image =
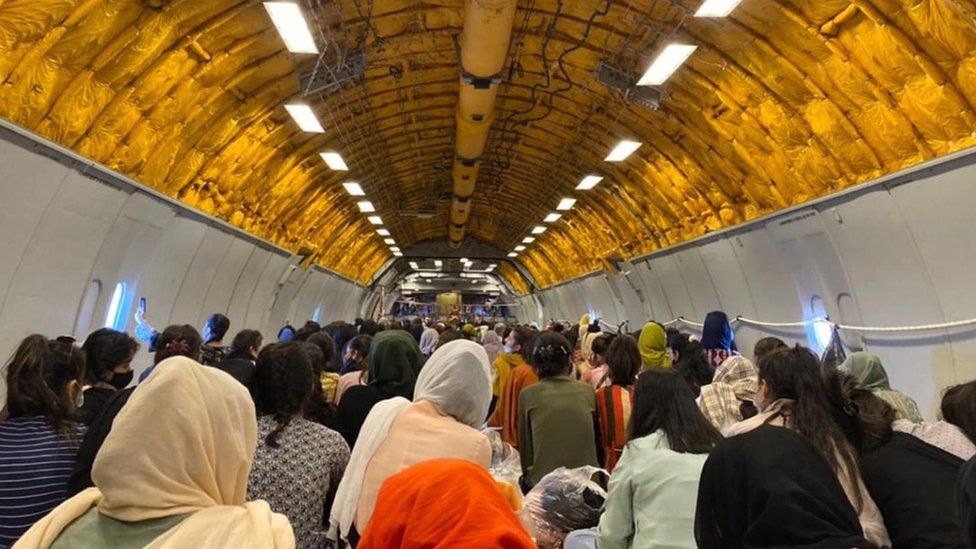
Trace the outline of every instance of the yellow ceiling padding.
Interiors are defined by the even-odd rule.
[[[283,103],[303,97],[298,78],[315,70],[315,56],[289,54],[259,1],[205,0],[0,0],[0,116],[283,247],[317,249],[314,261],[365,283],[391,254],[340,184],[349,179],[360,181],[401,249],[423,240],[470,236],[512,250],[564,196],[580,200],[517,258],[541,288],[601,267],[609,257],[633,257],[827,194],[976,143],[976,3],[972,0],[744,0],[728,19],[690,19],[700,0],[577,1],[525,0],[518,2],[500,83],[465,100],[462,113],[482,114],[491,120],[484,151],[457,194],[468,200],[463,228],[451,224],[459,108],[459,38],[465,18],[464,0],[302,2],[328,64],[337,54],[365,53],[365,77],[326,95],[306,98],[327,131],[319,135],[301,133],[283,110]],[[651,111],[628,101],[595,80],[600,60],[638,76],[671,35],[700,47],[664,86],[660,107]],[[624,137],[644,144],[627,162],[610,164],[602,159]],[[317,153],[337,149],[351,167],[348,173],[329,171]],[[522,293],[531,289],[518,271],[503,263],[497,271]],[[573,190],[587,173],[601,173],[606,179],[592,191]]]

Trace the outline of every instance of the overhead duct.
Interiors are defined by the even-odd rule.
[[[456,156],[452,172],[454,195],[450,212],[449,245],[453,249],[459,247],[464,237],[466,224],[470,216],[472,204],[470,198],[473,194],[478,172],[478,160],[485,151],[489,132],[494,118],[494,110],[500,73],[506,61],[516,9],[517,0],[465,0],[464,26],[460,39],[462,73],[456,117],[456,137],[455,142]]]

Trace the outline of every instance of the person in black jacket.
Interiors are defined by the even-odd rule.
[[[228,355],[215,367],[231,375],[246,387],[247,387],[253,398],[254,392],[254,382],[255,362],[263,342],[263,335],[258,330],[245,329],[237,333],[234,338]]]

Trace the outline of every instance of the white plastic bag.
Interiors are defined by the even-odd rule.
[[[592,478],[598,473],[607,474],[605,470],[590,466],[571,469],[562,466],[548,474],[525,496],[522,513],[524,522],[531,522],[536,541],[540,548],[560,547],[567,534],[572,531],[597,526],[604,506],[607,494],[606,490]]]

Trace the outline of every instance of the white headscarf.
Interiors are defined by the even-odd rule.
[[[435,352],[423,367],[415,385],[414,401],[426,400],[436,405],[441,412],[454,418],[458,421],[477,429],[485,422],[492,394],[492,375],[487,353],[481,345],[467,340],[455,340],[446,344]]]
[[[422,333],[419,344],[421,351],[424,355],[430,357],[436,349],[437,344],[439,340],[439,334],[435,329],[428,327]]]

